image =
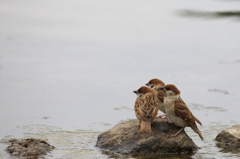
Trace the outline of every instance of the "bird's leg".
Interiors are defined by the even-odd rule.
[[[139,131],[140,129],[141,121],[140,120],[138,127]]]
[[[165,115],[161,115],[156,117],[154,118],[167,118],[169,116]]]
[[[170,136],[170,137],[174,137],[178,136],[180,132],[184,130],[184,128],[182,128],[175,134]]]
[[[168,117],[166,123],[171,124],[175,124],[173,122],[169,120],[169,119]]]
[[[168,120],[166,123],[170,124],[174,124],[174,123]]]

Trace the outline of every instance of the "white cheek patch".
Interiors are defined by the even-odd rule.
[[[175,94],[175,93],[171,91],[167,91],[167,95],[170,96],[176,95]]]

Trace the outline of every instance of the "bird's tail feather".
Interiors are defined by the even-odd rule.
[[[202,141],[204,141],[204,139],[200,131],[197,126],[196,127],[192,127],[192,128],[194,131],[195,132],[198,134]]]
[[[153,132],[152,131],[151,126],[151,122],[149,122],[141,121],[140,130],[140,132],[149,133]]]
[[[202,125],[201,121],[194,116],[194,118],[197,123],[202,126]]]

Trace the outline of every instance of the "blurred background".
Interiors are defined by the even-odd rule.
[[[198,155],[207,154],[214,157],[219,156],[218,149],[209,149],[215,144],[211,141],[222,129],[240,122],[239,115],[240,89],[240,1],[236,0],[226,1],[227,0],[196,1],[184,0],[180,2],[175,0],[165,1],[152,0],[148,1],[136,0],[129,1],[125,0],[118,1],[76,0],[65,1],[61,0],[48,0],[36,1],[28,0],[16,1],[0,0],[0,7],[0,128],[0,139],[10,136],[17,137],[24,137],[24,133],[29,131],[22,127],[32,125],[44,125],[57,127],[69,131],[82,130],[97,131],[101,132],[107,130],[122,121],[136,118],[133,109],[136,96],[133,92],[153,78],[158,78],[167,83],[175,84],[181,91],[181,96],[198,118],[203,122],[204,126],[200,128],[209,142],[203,143],[190,131],[199,146],[205,147]]]

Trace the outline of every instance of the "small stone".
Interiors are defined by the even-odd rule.
[[[11,139],[8,141],[11,145],[6,148],[7,152],[8,152],[12,155],[17,156],[36,157],[42,155],[46,155],[47,153],[48,152],[54,149],[54,146],[52,146],[45,141],[38,139],[28,138],[30,139],[25,139],[19,140],[15,139]]]
[[[216,136],[215,140],[218,141],[217,146],[217,147],[221,148],[221,152],[227,152],[238,153],[240,152],[239,147],[240,149],[240,125],[235,125],[222,131]]]

